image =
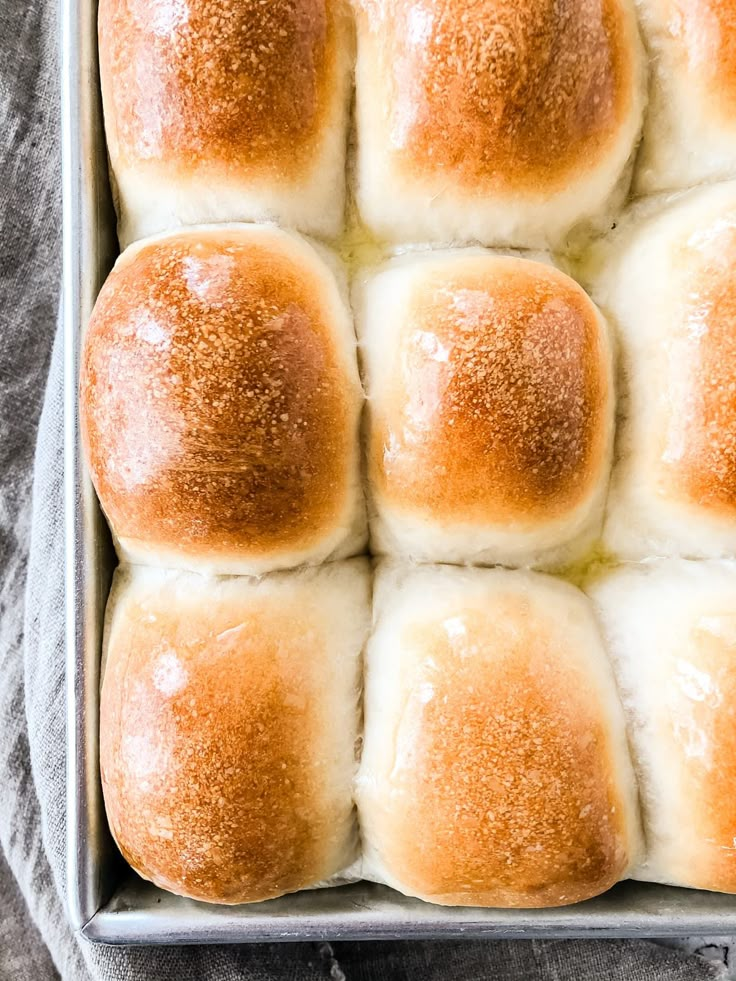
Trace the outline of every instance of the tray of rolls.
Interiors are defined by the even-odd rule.
[[[330,937],[677,935],[726,933],[736,927],[736,205],[735,29],[728,11],[649,0],[268,0],[64,0],[64,102],[69,908],[74,927],[103,943],[184,943]]]

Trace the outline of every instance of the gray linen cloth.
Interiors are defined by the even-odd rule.
[[[276,981],[340,981],[454,979],[609,979],[627,981],[694,981],[723,977],[727,947],[711,946],[714,961],[646,942],[328,943],[207,948],[134,948],[94,946],[72,934],[64,916],[65,844],[62,455],[62,348],[59,334],[53,347],[60,278],[60,204],[58,38],[56,5],[42,0],[0,0],[0,316],[0,599],[0,979],[43,981],[47,978],[178,981],[186,979]]]

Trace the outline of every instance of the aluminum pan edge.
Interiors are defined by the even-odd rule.
[[[314,892],[304,892],[253,906],[232,908],[201,904],[164,894],[151,885],[131,876],[116,893],[113,901],[94,917],[83,933],[90,939],[110,943],[204,943],[269,941],[373,939],[542,938],[645,937],[724,935],[733,930],[736,908],[733,897],[630,882],[620,884],[605,895],[579,905],[547,910],[499,910],[439,907],[401,896],[387,888],[365,883]]]
[[[104,146],[101,141],[96,49],[96,5],[90,0],[65,0],[62,7],[62,157],[63,187],[64,434],[66,677],[67,709],[67,907],[72,928],[80,929],[96,912],[111,892],[111,871],[116,859],[105,821],[98,776],[97,733],[97,703],[101,620],[110,572],[107,536],[88,476],[82,464],[78,427],[77,382],[81,337],[98,290],[113,260],[115,245]]]
[[[309,939],[614,937],[736,934],[736,897],[628,882],[598,898],[572,907],[543,910],[515,910],[439,907],[403,897],[386,888],[364,883],[328,890],[308,891],[253,906],[227,907],[199,904],[168,894],[126,873],[111,840],[103,809],[98,770],[98,689],[102,616],[112,567],[109,537],[82,461],[77,418],[77,383],[81,337],[98,290],[114,259],[116,248],[98,88],[95,0],[62,0],[62,125],[64,216],[65,477],[67,717],[67,903],[71,926],[95,942],[131,944],[224,943]]]

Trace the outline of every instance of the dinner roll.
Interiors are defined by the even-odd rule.
[[[259,901],[313,885],[341,871],[356,858],[358,839],[351,793],[359,712],[359,658],[369,620],[369,569],[365,559],[255,579],[217,579],[139,567],[117,571],[108,605],[100,725],[100,764],[109,826],[126,861],[143,877],[174,893],[203,901],[232,904]]]
[[[690,562],[683,560],[661,560],[652,564],[623,566],[609,573],[590,590],[598,607],[620,685],[639,782],[647,844],[646,860],[635,873],[636,878],[702,889],[736,892],[736,614],[736,565],[728,562]]]
[[[85,341],[80,387],[82,436],[92,477],[123,560],[222,573],[252,574],[358,553],[365,545],[365,519],[359,460],[358,429],[362,400],[351,317],[335,275],[308,242],[270,226],[210,226],[140,243],[124,252],[98,298]]]
[[[643,194],[686,187],[703,181],[736,176],[736,3],[732,0],[638,0],[642,31],[649,50],[651,67],[650,102],[644,126],[644,138],[637,164],[636,189]]]
[[[631,168],[627,166],[639,134],[646,87],[643,54],[631,0],[357,0],[357,158],[358,202],[363,218],[376,234],[392,241],[478,241],[490,245],[543,247],[562,244],[568,231],[578,223],[598,220],[627,189]]]
[[[636,794],[618,697],[588,599],[573,586],[536,573],[442,567],[384,568],[377,575],[373,632],[367,648],[364,749],[356,786],[364,849],[364,875],[409,895],[444,905],[542,907],[569,904],[603,892],[625,875],[640,851]]]
[[[136,239],[186,223],[273,219],[315,234],[333,236],[339,232],[343,216],[345,152],[353,56],[352,26],[346,0],[159,0],[99,0],[99,54],[106,131],[122,246]]]
[[[682,555],[688,557],[718,557],[736,554],[736,184],[726,184],[688,193],[668,206],[647,203],[633,209],[601,252],[594,288],[597,298],[619,330],[621,348],[622,419],[605,536],[610,550],[632,560],[653,555]]]
[[[400,553],[424,561],[551,565],[581,555],[598,532],[609,473],[613,423],[612,356],[605,323],[592,302],[575,282],[550,264],[469,249],[401,256],[357,287],[358,320],[369,400],[368,469],[372,509],[372,548],[379,553]]]

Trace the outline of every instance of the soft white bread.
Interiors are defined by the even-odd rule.
[[[269,219],[318,235],[337,236],[343,219],[344,174],[353,54],[353,41],[348,0],[156,0],[100,0],[98,20],[100,67],[106,131],[113,183],[117,198],[121,244],[182,224]]]
[[[345,869],[356,857],[358,839],[352,795],[358,733],[360,655],[369,624],[369,565],[365,559],[254,579],[218,579],[137,567],[117,571],[108,604],[100,724],[101,777],[109,825],[125,859],[141,876],[172,892],[210,903],[256,902],[314,885]]]
[[[357,14],[357,198],[362,217],[378,236],[394,241],[477,241],[488,245],[534,247],[560,246],[573,225],[599,220],[627,190],[631,169],[628,165],[639,134],[646,91],[644,58],[632,0],[354,0]]]
[[[736,554],[736,184],[730,183],[688,192],[669,204],[648,202],[632,209],[598,255],[593,292],[613,326],[618,329],[621,351],[621,419],[605,535],[607,548],[624,558],[637,559],[653,555],[682,555],[686,557],[726,557]]]
[[[599,532],[611,460],[614,408],[612,356],[606,325],[594,304],[574,281],[550,264],[471,248],[401,256],[360,282],[356,292],[356,313],[368,401],[368,464],[372,550],[381,553],[402,554],[423,561],[552,566],[580,556]]]
[[[86,336],[80,386],[82,436],[92,477],[123,560],[220,573],[253,574],[355,554],[364,548],[366,533],[358,432],[363,397],[357,368],[356,343],[346,297],[328,265],[307,241],[268,225],[197,227],[134,245],[122,255],[98,298]]]
[[[736,177],[736,3],[732,0],[638,0],[641,28],[649,54],[651,71],[649,108],[645,118],[643,140],[637,163],[635,187],[640,194],[680,189],[705,181]]]
[[[589,589],[599,612],[622,695],[639,784],[647,845],[646,860],[635,873],[636,878],[702,889],[736,892],[736,577],[735,564],[715,561],[662,560],[650,564],[621,566]]]
[[[434,566],[405,569],[380,566],[376,583],[373,632],[367,648],[364,747],[356,788],[364,851],[364,875],[407,894],[444,905],[539,907],[570,904],[602,892],[626,875],[640,848],[636,795],[620,704],[589,601],[580,591],[563,582],[535,573]]]

